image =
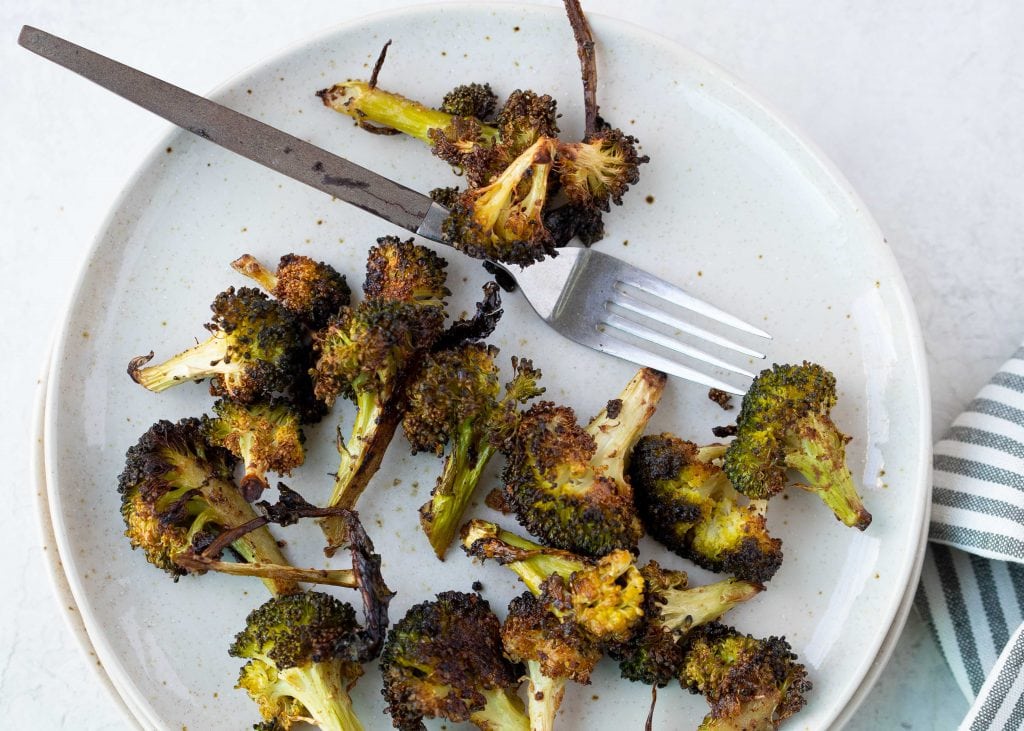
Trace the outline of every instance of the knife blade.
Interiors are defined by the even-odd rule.
[[[18,41],[21,46],[74,72],[196,135],[382,218],[396,225],[435,241],[441,241],[440,225],[449,212],[429,197],[298,138],[236,111],[42,30],[27,25],[22,28]]]

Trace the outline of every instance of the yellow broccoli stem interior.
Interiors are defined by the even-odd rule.
[[[206,340],[159,364],[129,372],[135,381],[150,391],[159,392],[185,381],[196,380],[219,374],[224,374],[236,371],[239,367],[227,358],[230,338],[226,333],[218,331]]]
[[[683,590],[675,590],[667,593],[666,602],[660,609],[660,623],[668,629],[680,632],[686,632],[691,628],[717,620],[736,605],[748,600],[760,592],[760,586],[749,582],[731,578],[707,585]]]
[[[550,678],[542,673],[538,660],[530,660],[526,662],[529,681],[528,696],[528,709],[531,727],[531,731],[553,731],[555,715],[562,701],[567,678]]]
[[[245,254],[230,264],[233,269],[257,282],[264,289],[269,293],[273,293],[277,287],[278,279],[277,275],[268,269],[257,259],[249,254]]]
[[[502,688],[495,688],[481,691],[486,700],[485,708],[471,714],[469,720],[485,731],[531,731],[530,720],[523,710],[521,702],[518,696],[514,696]]]
[[[284,684],[287,688],[286,692],[300,702],[306,708],[315,724],[323,731],[362,731],[363,727],[353,710],[347,687],[354,678],[343,678],[342,668],[347,664],[329,661],[289,668],[279,671],[278,684]]]
[[[871,516],[864,506],[853,482],[852,474],[846,465],[845,454],[846,438],[827,416],[815,413],[803,417],[789,437],[791,447],[785,459],[787,466],[798,471],[810,484],[806,488],[817,494],[844,524],[863,530],[871,523]]]
[[[664,390],[666,379],[664,375],[651,369],[643,368],[635,375],[618,396],[619,407],[612,417],[606,407],[587,425],[587,432],[595,439],[596,449],[591,461],[596,465],[606,465],[605,475],[622,477],[626,459],[656,409]]]

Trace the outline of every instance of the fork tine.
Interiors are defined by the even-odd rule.
[[[617,338],[614,330],[605,328],[601,334],[604,336],[596,346],[598,350],[642,366],[650,367],[664,372],[711,388],[715,388],[739,396],[746,394],[744,390],[694,369]]]
[[[687,293],[683,290],[638,268],[623,264],[619,283],[628,287],[633,287],[666,300],[678,306],[692,311],[716,321],[736,328],[742,331],[771,340],[771,335],[766,332]]]
[[[712,343],[758,359],[764,359],[766,355],[704,329],[691,324],[659,308],[637,299],[623,292],[617,292],[618,296],[609,302],[620,308],[664,324],[677,330],[703,339]]]
[[[706,362],[710,365],[749,377],[754,378],[756,374],[718,358],[698,348],[689,345],[674,338],[618,315],[610,313],[605,319],[604,324],[627,333],[636,337],[689,357]]]

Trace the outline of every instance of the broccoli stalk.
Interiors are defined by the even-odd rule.
[[[121,512],[126,524],[125,534],[134,548],[142,548],[148,560],[176,579],[188,571],[176,560],[210,543],[220,533],[258,518],[233,481],[234,457],[226,450],[210,445],[205,439],[201,420],[188,418],[175,423],[159,420],[127,452],[125,466],[119,478],[118,489],[122,499]],[[253,564],[287,565],[274,537],[264,526],[243,535],[231,543],[231,548],[243,561]],[[264,582],[275,595],[293,593],[298,587],[293,578],[264,578]]]
[[[292,382],[301,375],[301,366],[306,345],[304,328],[292,313],[260,291],[252,288],[229,289],[217,295],[211,307],[214,313],[211,323],[205,326],[212,333],[208,339],[160,364],[147,366],[153,355],[140,356],[129,362],[128,373],[132,379],[149,390],[159,392],[183,382],[211,378],[211,392],[245,402],[288,390]]]
[[[248,615],[245,629],[239,633],[229,651],[230,655],[248,660],[241,670],[237,687],[246,690],[257,704],[264,719],[276,722],[286,729],[296,722],[308,720],[326,731],[361,731],[363,727],[353,710],[349,690],[363,673],[362,666],[337,649],[343,646],[345,638],[355,636],[360,630],[352,607],[326,594],[310,592],[272,599]]]
[[[496,348],[471,342],[430,354],[408,391],[408,405],[403,421],[404,429],[414,451],[432,451],[441,454],[448,443],[450,448],[429,502],[420,507],[420,522],[437,556],[442,559],[455,534],[484,469],[517,418],[519,404],[541,393],[536,383],[540,373],[532,368],[530,361],[513,360],[514,377],[506,386],[504,396],[499,398],[499,376],[495,358],[498,352]]]
[[[818,495],[843,524],[865,530],[872,520],[861,501],[846,463],[845,446],[849,439],[831,420],[830,413],[836,401],[836,383],[834,375],[821,366],[806,362],[801,365],[776,365],[761,372],[755,379],[743,400],[737,423],[736,437],[725,453],[723,469],[736,489],[754,499],[766,499],[783,490],[787,483],[786,469],[797,470],[807,481],[803,488]]]
[[[536,403],[523,414],[515,433],[506,446],[507,463],[504,473],[504,498],[522,525],[548,545],[589,556],[599,556],[616,549],[636,551],[643,529],[625,473],[626,460],[660,400],[666,381],[665,374],[649,369],[641,369],[617,398],[613,400],[584,428],[580,427],[571,408],[547,402]]]

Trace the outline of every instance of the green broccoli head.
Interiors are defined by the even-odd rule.
[[[244,689],[257,704],[265,721],[287,729],[294,723],[310,719],[320,728],[335,731],[360,731],[362,726],[353,711],[349,691],[363,673],[362,666],[337,651],[361,631],[351,606],[329,595],[317,592],[306,592],[272,599],[248,614],[245,629],[238,634],[229,650],[230,655],[248,660],[241,670],[237,687]]]
[[[212,305],[213,319],[206,327],[212,334],[207,340],[158,365],[146,366],[153,354],[132,359],[127,370],[132,379],[149,390],[158,392],[183,382],[211,378],[211,392],[245,402],[287,391],[294,380],[301,375],[306,339],[305,329],[296,316],[262,292],[253,288],[229,289],[217,295]]]
[[[202,549],[223,531],[244,524],[258,516],[234,484],[232,476],[235,460],[228,450],[211,445],[206,439],[202,420],[187,417],[175,423],[159,420],[127,451],[124,468],[119,477],[118,490],[121,496],[121,513],[126,525],[125,533],[134,548],[141,548],[150,562],[176,579],[188,572],[174,560],[195,548]],[[243,536],[230,545],[237,555],[248,563],[287,564],[268,529],[262,527]],[[295,590],[294,581],[267,580],[268,588],[281,595]]]
[[[424,306],[445,307],[445,299],[451,294],[445,285],[447,261],[428,248],[414,243],[412,239],[403,241],[393,235],[378,238],[377,244],[370,249],[367,260],[366,277],[363,287],[365,297],[369,300],[401,302]]]
[[[622,197],[630,186],[639,182],[639,165],[649,161],[649,157],[639,155],[636,149],[637,140],[617,129],[603,127],[580,143],[559,143],[557,155],[557,170],[563,191],[570,201],[583,206],[608,211],[611,203],[622,205]]]
[[[836,381],[833,374],[821,366],[806,361],[801,365],[776,365],[761,372],[755,379],[743,400],[737,423],[737,435],[725,454],[723,469],[735,488],[751,498],[766,499],[780,492],[787,484],[787,469],[794,469],[807,480],[806,489],[817,494],[844,524],[863,530],[871,523],[871,515],[864,507],[846,463],[845,446],[850,439],[832,423],[830,412],[836,401]]]
[[[276,272],[271,271],[252,255],[245,254],[230,264],[235,270],[256,281],[285,307],[303,320],[313,330],[323,328],[329,318],[350,302],[350,289],[344,276],[336,271],[332,266],[303,255],[287,254],[280,258]]]
[[[730,573],[740,578],[756,582],[769,581],[782,563],[781,541],[770,536],[761,504],[749,501],[732,487],[719,464],[726,449],[722,444],[702,447],[669,434],[643,436],[633,451],[628,471],[643,525],[652,536],[678,554],[709,570]]]
[[[643,530],[634,502],[633,492],[625,476],[626,459],[654,411],[665,386],[665,374],[644,368],[630,382],[617,399],[613,399],[585,428],[580,427],[571,408],[547,402],[536,403],[523,414],[515,433],[506,446],[508,460],[504,473],[506,501],[524,527],[548,545],[589,556],[600,556],[620,547],[635,552]]]
[[[304,436],[299,413],[284,399],[244,404],[220,398],[213,406],[215,418],[204,417],[204,425],[207,437],[212,444],[226,448],[243,461],[244,474],[239,486],[247,501],[254,502],[268,486],[266,471],[272,471],[285,476],[305,461]]]
[[[498,114],[496,124],[501,151],[501,155],[506,163],[514,159],[542,138],[557,138],[559,131],[557,120],[559,116],[556,102],[551,96],[537,93],[531,90],[515,90],[509,95]]]
[[[533,594],[527,592],[511,600],[501,631],[502,641],[506,653],[512,660],[526,665],[529,684],[527,696],[532,731],[551,731],[554,726],[554,719],[563,698],[565,683],[570,680],[584,684],[590,683],[590,674],[602,656],[602,651],[574,622],[558,620]]]
[[[488,121],[494,113],[498,102],[497,97],[488,83],[481,84],[476,82],[457,86],[445,95],[439,110],[457,117],[473,117],[481,121]]]
[[[806,671],[784,638],[774,637],[759,639],[717,623],[694,629],[689,640],[686,659],[680,677],[680,683],[692,692],[704,694],[712,709],[700,727],[702,731],[762,728],[777,728],[779,723],[799,711],[805,704],[804,694],[812,688],[806,677]]]
[[[402,730],[422,728],[422,718],[441,718],[457,722],[471,721],[483,729],[528,731],[529,722],[515,693],[520,672],[506,659],[501,644],[500,623],[480,595],[449,591],[438,594],[435,599],[414,605],[389,633],[381,659],[381,669],[384,679],[383,691],[394,726]]]

